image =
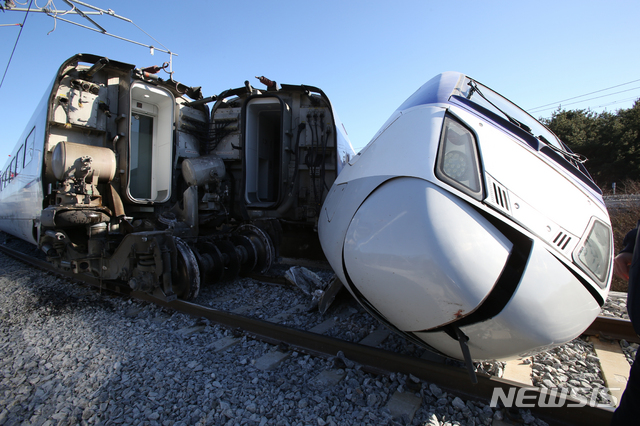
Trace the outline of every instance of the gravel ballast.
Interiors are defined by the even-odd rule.
[[[70,424],[139,425],[382,425],[386,424],[443,425],[546,424],[526,411],[511,413],[457,397],[431,384],[403,374],[375,375],[362,371],[359,365],[337,359],[323,359],[287,350],[270,370],[264,370],[260,363],[267,357],[280,355],[278,347],[250,339],[205,321],[166,311],[156,306],[109,296],[42,273],[0,254],[0,425],[65,425]],[[400,395],[415,397],[421,402],[416,412],[399,412],[389,403]],[[282,290],[280,286],[266,286],[264,316],[270,317],[275,293]],[[255,284],[245,281],[240,284],[249,292],[256,293]],[[227,349],[219,350],[219,342],[237,342]],[[340,377],[338,381],[327,381],[324,372]]]

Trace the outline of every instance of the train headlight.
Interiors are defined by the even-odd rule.
[[[591,276],[596,279],[601,288],[605,288],[611,262],[611,232],[609,226],[598,220],[593,220],[590,230],[586,239],[578,247],[574,253],[574,258],[580,267]]]
[[[475,136],[464,126],[450,116],[446,116],[444,121],[435,170],[436,176],[441,180],[477,199],[482,200],[482,189],[477,145]]]

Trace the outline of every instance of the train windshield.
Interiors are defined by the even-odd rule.
[[[467,84],[469,87],[466,94],[467,99],[504,118],[536,137],[544,143],[551,146],[554,149],[566,152],[565,148],[555,135],[546,127],[537,120],[513,103],[499,94],[475,81],[471,79],[467,79]]]

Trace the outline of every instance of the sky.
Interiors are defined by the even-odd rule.
[[[640,1],[544,0],[533,1],[411,0],[320,0],[223,1],[219,0],[83,0],[87,4],[113,12],[134,22],[130,23],[107,15],[91,17],[110,34],[177,53],[171,61],[175,79],[190,86],[202,86],[205,97],[230,89],[242,86],[247,79],[258,89],[263,86],[253,77],[263,75],[280,83],[313,85],[322,89],[330,99],[356,151],[364,147],[396,108],[426,81],[445,70],[463,72],[505,96],[537,117],[548,117],[560,106],[566,109],[591,109],[598,112],[629,108],[640,95],[640,50],[637,45],[637,19],[640,13]],[[6,160],[62,61],[78,53],[90,53],[142,67],[169,62],[169,55],[133,43],[91,31],[39,13],[0,10],[0,75],[4,75],[0,91],[0,166]],[[27,7],[66,11],[71,8],[62,0],[14,0],[17,7]],[[78,15],[62,17],[87,26],[93,25]],[[78,5],[81,11],[90,11],[89,7]]]

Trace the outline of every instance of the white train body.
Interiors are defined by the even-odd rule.
[[[464,358],[459,340],[466,340],[473,360],[509,358],[566,342],[578,336],[594,320],[606,298],[611,279],[612,237],[608,215],[600,192],[576,157],[549,130],[498,94],[459,73],[443,73],[428,82],[403,103],[371,141],[339,175],[325,201],[319,224],[319,237],[326,256],[343,283],[361,304],[390,328],[427,347],[453,358]]]
[[[0,229],[32,243],[37,244],[37,231],[32,224],[39,219],[43,198],[42,181],[41,177],[43,158],[43,145],[48,96],[46,94],[41,101],[20,138],[21,143],[16,146],[11,154],[11,160],[1,171],[0,192]]]

